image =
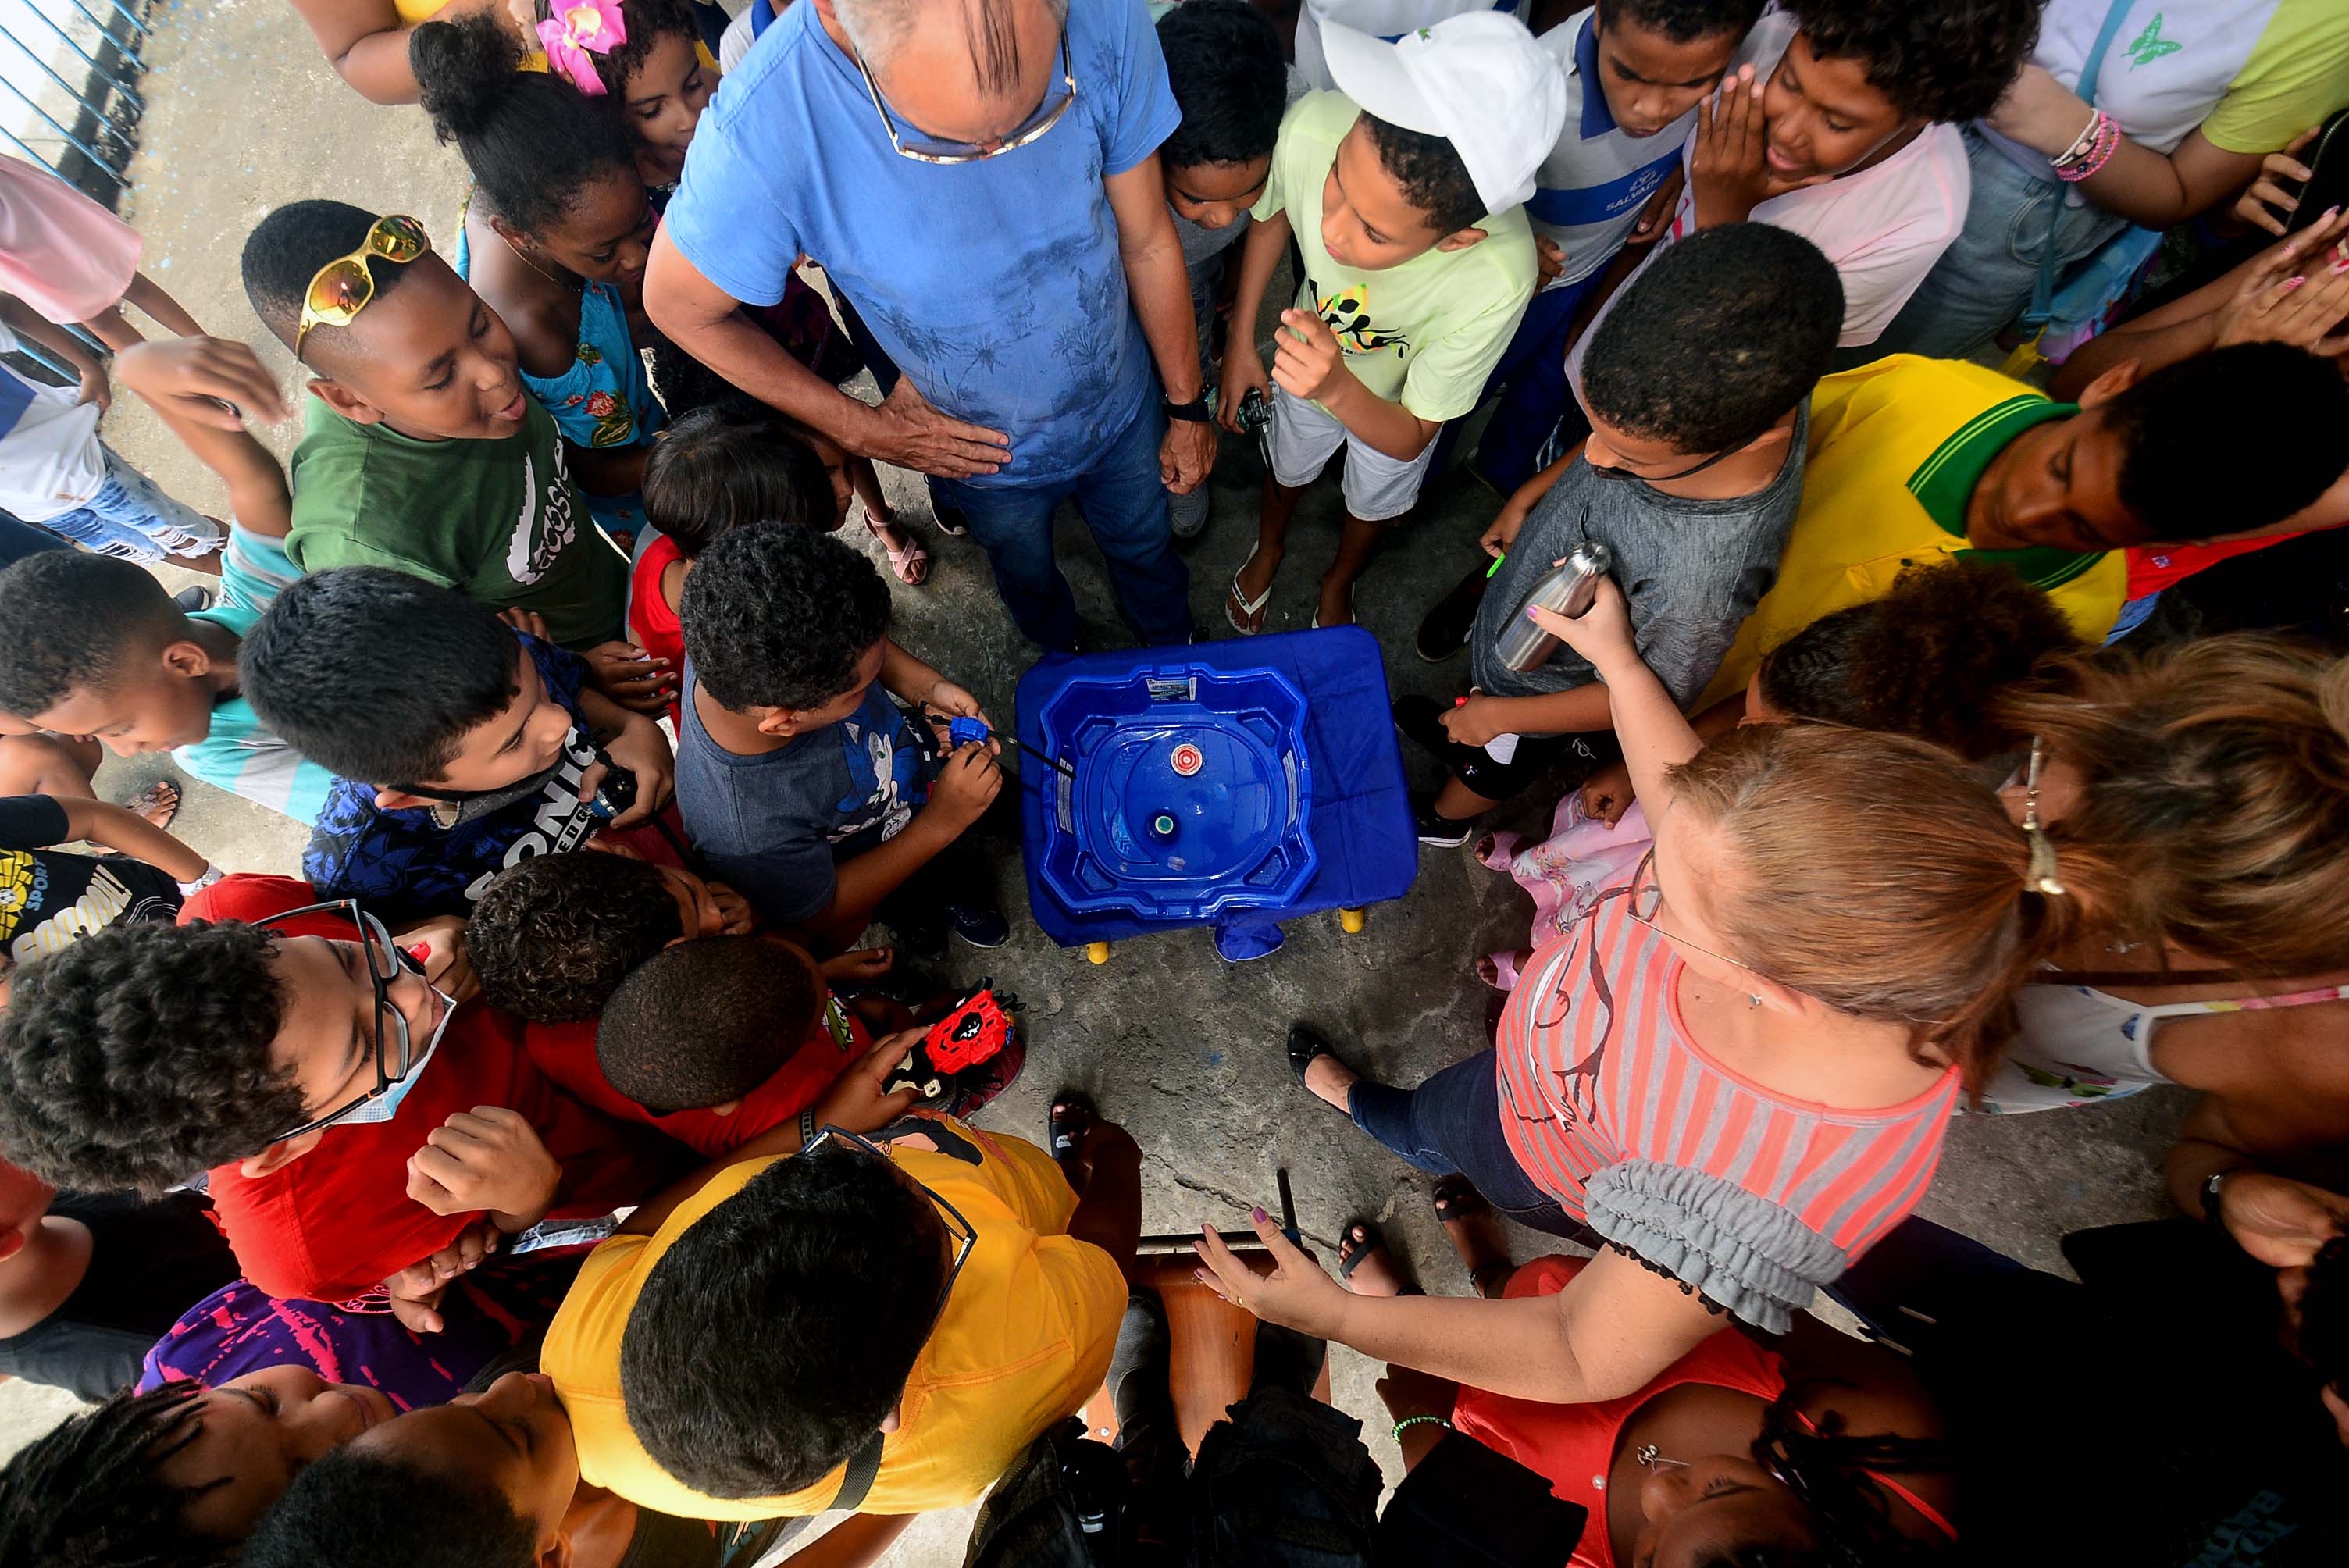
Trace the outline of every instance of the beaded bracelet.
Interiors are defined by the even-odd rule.
[[[2116,150],[2121,136],[2117,123],[2099,110],[2099,121],[2094,143],[2086,154],[2070,166],[2056,166],[2054,170],[2058,180],[2069,183],[2076,183],[2092,177],[2101,170]]]
[[[1441,1426],[1449,1430],[1454,1429],[1447,1418],[1430,1414],[1418,1414],[1402,1418],[1393,1428],[1392,1438],[1400,1443],[1404,1431],[1413,1427],[1424,1424],[1433,1424]]]

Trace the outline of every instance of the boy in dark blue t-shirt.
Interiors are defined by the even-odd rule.
[[[304,874],[323,898],[356,897],[390,923],[465,913],[494,873],[531,855],[574,849],[605,822],[621,829],[649,820],[672,794],[673,761],[667,741],[651,717],[626,711],[588,686],[585,660],[514,628],[458,592],[379,567],[345,567],[303,578],[285,589],[246,636],[240,661],[246,696],[265,724],[299,751],[337,775],[304,860]],[[607,812],[597,794],[615,773],[633,776],[634,799]]]
[[[984,869],[962,846],[1002,787],[992,740],[948,748],[942,738],[951,717],[986,718],[970,694],[888,639],[889,591],[870,562],[839,541],[800,527],[734,529],[704,550],[687,581],[679,610],[688,662],[679,730],[678,802],[689,834],[714,871],[772,925],[802,928],[825,952],[849,947],[876,915],[894,928],[903,946],[925,954],[941,951],[947,924],[978,946],[997,946],[1009,936]],[[910,724],[897,700],[920,707],[927,724]]]

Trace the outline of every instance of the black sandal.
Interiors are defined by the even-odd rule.
[[[1073,1158],[1086,1133],[1100,1118],[1089,1098],[1081,1091],[1070,1090],[1056,1095],[1051,1102],[1053,1109],[1048,1112],[1048,1150],[1054,1161],[1063,1162]]]
[[[1336,1055],[1326,1039],[1309,1026],[1300,1023],[1290,1026],[1287,1040],[1287,1057],[1293,1077],[1300,1087],[1307,1086],[1307,1074],[1312,1061],[1319,1057]]]
[[[1343,1253],[1339,1260],[1337,1276],[1341,1284],[1347,1283],[1361,1262],[1373,1252],[1388,1250],[1382,1233],[1375,1222],[1367,1218],[1358,1218],[1348,1222],[1341,1229],[1341,1242],[1352,1242],[1358,1230],[1361,1237],[1350,1253]]]

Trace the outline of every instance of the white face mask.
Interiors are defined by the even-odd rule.
[[[440,1019],[420,1055],[414,1056],[405,1077],[387,1087],[383,1093],[358,1105],[328,1125],[332,1127],[378,1124],[391,1120],[409,1090],[415,1085],[430,1060],[454,1014],[456,1004],[446,994],[430,987],[442,1003]]]

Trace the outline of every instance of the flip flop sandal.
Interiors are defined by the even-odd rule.
[[[1068,1090],[1055,1096],[1051,1104],[1057,1109],[1048,1113],[1048,1149],[1055,1161],[1064,1161],[1073,1157],[1086,1131],[1099,1118],[1089,1097],[1081,1091]]]
[[[1493,1212],[1491,1205],[1465,1177],[1454,1176],[1439,1181],[1432,1193],[1431,1205],[1439,1222],[1464,1220]],[[1472,1284],[1481,1295],[1496,1295],[1515,1272],[1515,1264],[1504,1257],[1473,1267],[1470,1271]],[[1488,1289],[1486,1281],[1497,1276],[1498,1285]]]
[[[1494,968],[1494,975],[1487,983],[1494,990],[1506,994],[1515,989],[1521,976],[1514,950],[1501,950],[1487,955]]]
[[[1348,1222],[1341,1231],[1342,1240],[1353,1243],[1352,1250],[1340,1258],[1336,1275],[1341,1284],[1347,1283],[1362,1261],[1374,1253],[1388,1250],[1383,1235],[1375,1222],[1368,1218],[1358,1218]],[[1359,1242],[1354,1239],[1358,1231],[1361,1233]]]
[[[1350,617],[1355,614],[1358,584],[1349,583],[1349,603]],[[1318,604],[1309,624],[1309,629],[1321,629],[1322,624],[1319,619]],[[1359,624],[1358,619],[1350,619],[1347,624]]]
[[[167,778],[155,779],[122,803],[124,808],[148,820],[156,827],[168,828],[174,820],[182,802],[182,793],[175,780]],[[150,811],[160,811],[160,816],[150,817]]]
[[[1495,832],[1484,835],[1475,844],[1475,852],[1477,859],[1487,867],[1506,874],[1511,870],[1520,836],[1514,832]]]
[[[1336,1056],[1327,1040],[1308,1025],[1297,1024],[1289,1028],[1286,1047],[1288,1062],[1293,1077],[1300,1087],[1305,1087],[1310,1062],[1320,1056]]]
[[[1264,614],[1274,590],[1270,584],[1252,601],[1244,597],[1239,579],[1257,557],[1257,550],[1252,545],[1249,554],[1235,574],[1225,608],[1226,620],[1240,635],[1250,636],[1259,634],[1263,629]]]

